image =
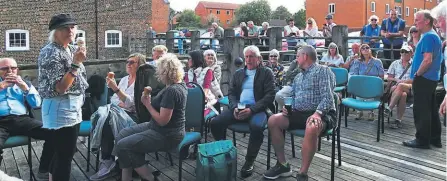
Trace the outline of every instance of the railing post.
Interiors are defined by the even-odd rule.
[[[348,27],[345,25],[337,25],[332,28],[332,42],[333,42],[338,46],[343,57],[347,57],[349,55],[348,50],[349,50],[348,43]]]
[[[166,46],[168,50],[168,52],[173,53],[174,51],[174,31],[171,30],[167,32],[166,35]]]
[[[152,35],[154,34],[150,31],[147,31],[146,34],[146,56],[150,56],[148,55],[152,54],[152,49],[155,45],[154,41],[156,41],[152,38],[156,38]]]
[[[276,49],[279,51],[282,49],[282,33],[281,35],[283,28],[281,27],[270,27],[269,36],[269,50]]]
[[[200,50],[200,32],[196,30],[192,31],[190,31],[191,35],[191,41],[190,48],[191,46],[191,51],[198,50]]]

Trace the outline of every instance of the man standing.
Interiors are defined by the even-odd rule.
[[[417,45],[413,59],[413,64],[411,70],[410,77],[413,81],[412,85],[414,93],[414,104],[413,111],[416,130],[416,139],[403,142],[403,146],[418,148],[429,149],[431,144],[438,148],[442,147],[441,138],[441,128],[439,115],[436,107],[435,92],[439,78],[440,80],[440,70],[442,58],[441,41],[439,37],[433,28],[434,19],[428,10],[424,10],[416,13],[415,15],[415,25],[418,31],[422,33],[420,41]]]
[[[391,45],[393,45],[393,49],[396,51],[391,52],[391,50],[384,50],[384,57],[387,59],[391,59],[391,53],[393,53],[393,60],[391,60],[391,62],[395,60],[400,59],[400,50],[402,46],[403,42],[403,38],[405,26],[405,21],[400,18],[397,17],[397,11],[393,9],[389,11],[390,17],[386,19],[383,20],[381,27],[381,35],[386,38],[382,40],[384,45],[384,49],[391,49]],[[397,38],[392,40],[388,38]]]
[[[294,18],[293,20],[292,18],[288,20],[288,25],[284,26],[284,37],[289,37],[285,40],[287,41],[288,50],[295,50],[296,46],[298,42],[298,40],[294,38],[301,36],[300,35],[299,30],[295,25]]]
[[[212,26],[214,29],[214,38],[223,38],[224,34],[224,29],[221,27],[215,22],[211,24],[213,25]]]
[[[258,47],[252,45],[245,48],[243,52],[245,57],[246,67],[238,70],[234,73],[229,90],[229,95],[228,95],[230,104],[229,109],[224,111],[211,122],[211,132],[216,141],[225,139],[226,130],[229,125],[241,122],[249,123],[250,131],[250,135],[247,152],[245,159],[245,163],[241,169],[241,177],[245,178],[251,175],[253,171],[253,165],[262,144],[264,136],[263,132],[267,124],[267,115],[268,107],[273,103],[275,95],[274,77],[272,72],[269,68],[262,66],[262,57],[258,48]]]
[[[328,14],[325,19],[326,19],[326,24],[324,24],[323,29],[323,33],[324,37],[332,37],[332,30],[335,25],[336,27],[336,25],[333,21],[333,16],[330,14]],[[325,39],[325,47],[328,47],[329,45],[332,41],[329,39]]]
[[[2,150],[5,143],[9,136],[22,135],[31,137],[42,140],[46,140],[49,130],[42,128],[42,122],[33,119],[29,117],[27,108],[25,103],[34,108],[39,107],[42,101],[35,87],[27,83],[18,75],[18,69],[16,61],[11,58],[1,58],[0,61],[0,152],[3,153]],[[49,142],[45,142],[43,148],[42,155],[40,161],[39,171],[36,177],[43,180],[48,180],[49,176],[49,167],[54,151],[52,146]]]
[[[282,108],[283,112],[271,116],[268,122],[268,126],[272,141],[272,144],[277,156],[278,161],[275,166],[264,173],[264,177],[268,179],[275,179],[281,176],[292,176],[292,171],[291,166],[286,160],[284,152],[284,143],[285,143],[283,131],[290,129],[305,129],[305,134],[301,152],[302,154],[302,162],[300,170],[297,176],[297,181],[308,181],[307,173],[314,155],[317,149],[318,137],[323,133],[332,128],[336,124],[334,121],[336,116],[333,92],[335,85],[335,74],[326,66],[317,64],[317,55],[316,51],[312,46],[306,45],[297,52],[297,62],[302,71],[294,79],[292,87],[292,109],[290,113],[285,107]]]

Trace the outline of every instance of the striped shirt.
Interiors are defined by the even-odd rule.
[[[295,77],[292,87],[294,91],[292,91],[294,100],[293,109],[300,111],[314,111],[318,110],[326,113],[331,110],[335,110],[335,106],[333,94],[333,91],[336,85],[335,80],[335,76],[333,72],[327,66],[321,65],[314,63],[306,70],[304,70]]]

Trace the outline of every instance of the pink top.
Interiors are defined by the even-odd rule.
[[[203,85],[202,85],[204,89],[209,89],[211,86],[211,82],[213,79],[213,73],[211,69],[208,69],[208,70],[204,78],[204,80]],[[191,82],[187,79],[189,79],[188,76],[189,75],[185,75],[184,81],[187,82]],[[192,82],[196,82],[197,84],[197,80],[195,75],[194,73],[194,78]]]

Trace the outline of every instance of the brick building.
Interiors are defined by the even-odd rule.
[[[320,28],[325,23],[325,16],[328,14],[333,14],[335,24],[340,24],[347,25],[352,30],[358,30],[366,24],[368,23],[368,18],[372,15],[377,15],[380,19],[380,24],[383,19],[389,17],[388,13],[391,8],[397,9],[400,13],[400,17],[406,21],[408,26],[414,23],[414,13],[421,9],[431,9],[437,5],[442,0],[306,0],[305,7],[306,5],[306,17],[313,17]]]
[[[196,7],[195,10],[195,14],[201,17],[201,21],[202,25],[207,23],[207,19],[209,16],[213,16],[217,17],[217,22],[219,23],[225,28],[229,27],[234,18],[235,10],[241,5],[237,4],[227,3],[214,2],[200,1]]]
[[[131,38],[142,38],[146,37],[146,30],[151,26],[158,32],[166,32],[168,28],[168,18],[169,6],[165,0],[85,0],[80,1],[76,0],[17,0],[13,1],[7,0],[0,0],[0,39],[1,57],[13,57],[21,63],[35,63],[38,57],[39,51],[48,41],[48,24],[51,16],[60,13],[69,13],[73,15],[78,24],[78,36],[82,36],[86,38],[87,53],[88,58],[92,59],[96,58],[96,52],[99,59],[118,58],[127,57],[130,52],[129,48],[131,43]],[[96,44],[96,31],[98,35],[98,44]],[[95,11],[95,1],[97,2],[97,11]],[[96,13],[97,12],[98,21],[96,23]],[[97,32],[96,25],[98,26]]]

